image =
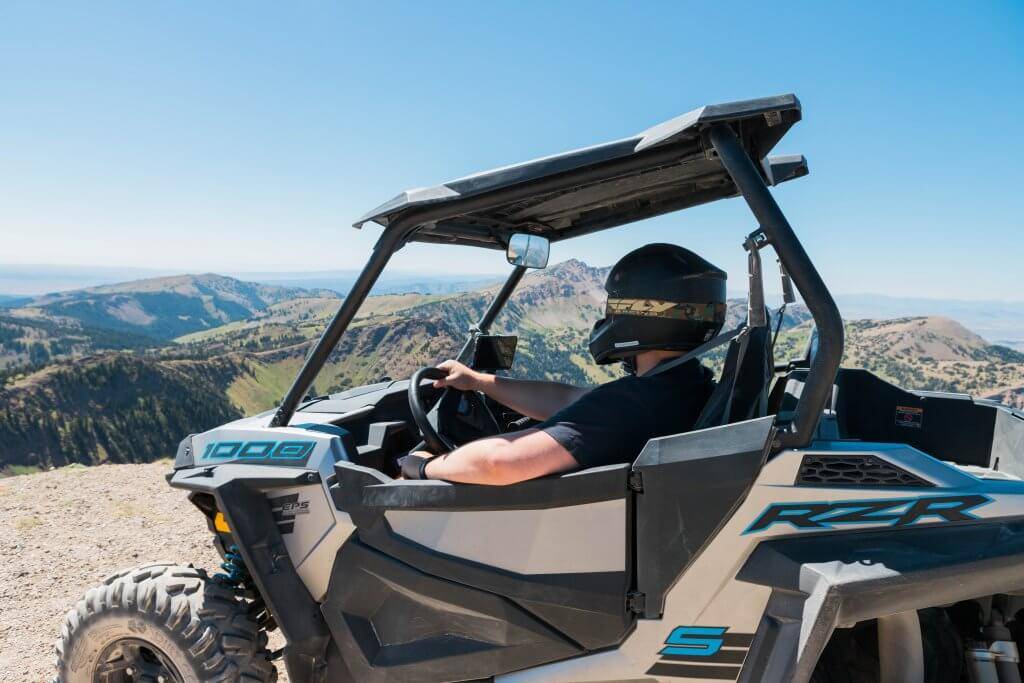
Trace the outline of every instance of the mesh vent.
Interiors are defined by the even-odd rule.
[[[913,487],[932,487],[933,484],[892,464],[867,454],[831,455],[813,455],[809,454],[804,456],[797,479],[797,485],[825,486],[890,486]]]

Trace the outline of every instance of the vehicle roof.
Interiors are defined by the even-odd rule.
[[[378,206],[355,222],[354,228],[371,221],[386,227],[406,215],[427,207],[436,208],[408,239],[412,241],[456,243],[504,249],[512,232],[529,232],[556,241],[737,195],[737,190],[710,145],[703,142],[703,134],[712,124],[730,123],[751,158],[759,161],[767,183],[775,184],[808,174],[807,162],[801,155],[766,157],[793,124],[801,119],[800,103],[794,94],[776,96],[700,107],[627,138],[478,173],[434,186],[409,190]],[[476,198],[471,208],[463,199]],[[451,214],[442,209],[450,204]],[[519,193],[506,191],[518,187]]]

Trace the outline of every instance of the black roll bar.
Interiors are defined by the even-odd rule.
[[[786,271],[803,296],[817,326],[819,341],[818,349],[813,359],[789,429],[778,434],[779,447],[803,447],[809,443],[821,414],[830,402],[835,378],[843,355],[844,335],[842,319],[834,300],[786,218],[772,196],[763,178],[729,126],[720,123],[711,128],[708,137],[722,163],[768,238]]]
[[[308,357],[270,423],[272,427],[287,426],[314,379],[327,360],[394,252],[403,246],[412,234],[421,227],[457,216],[501,206],[552,191],[609,179],[659,163],[677,163],[684,159],[704,157],[699,144],[683,144],[655,148],[635,155],[535,179],[483,194],[468,196],[460,200],[411,210],[388,225],[376,244],[370,258],[334,317]],[[802,293],[818,328],[820,342],[789,430],[779,435],[780,446],[800,447],[809,443],[820,414],[828,403],[843,351],[843,329],[840,315],[830,294],[789,224],[771,195],[761,175],[727,124],[717,124],[710,129],[708,136],[725,169],[748,204],[793,281]]]
[[[476,326],[476,330],[484,334],[488,333],[491,326],[503,308],[506,301],[518,285],[527,271],[527,267],[523,266],[516,266],[502,286],[482,316]]]

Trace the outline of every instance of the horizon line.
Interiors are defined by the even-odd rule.
[[[239,280],[259,283],[261,279],[272,280],[312,280],[330,277],[355,277],[361,272],[359,268],[348,269],[305,271],[292,271],[237,270],[233,269],[192,271],[134,266],[97,266],[78,264],[59,264],[47,263],[25,264],[0,262],[0,271],[6,268],[15,268],[21,270],[36,268],[56,269],[69,268],[87,271],[107,271],[127,273],[152,273],[150,277],[109,281],[20,294],[8,293],[2,286],[3,281],[11,278],[0,273],[0,295],[13,298],[26,298],[127,283],[149,279],[189,276],[214,275]],[[1019,305],[1024,303],[1024,298],[981,297],[977,298],[931,297],[923,295],[895,296],[887,293],[860,290],[856,291],[832,291],[833,296],[846,298],[861,297],[872,297],[898,301],[946,302],[1008,304]],[[493,278],[500,279],[507,277],[507,273],[450,273],[398,269],[382,273],[380,282],[389,276],[428,278],[449,282],[462,280],[481,281]],[[570,261],[577,261],[593,268],[605,268],[609,266],[594,266],[578,258],[571,257],[550,265],[548,269]],[[726,290],[729,298],[743,298],[747,292],[741,289]],[[773,296],[781,294],[781,290],[766,288],[765,293]],[[256,279],[246,280],[246,276]]]

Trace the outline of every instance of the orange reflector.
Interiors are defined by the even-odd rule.
[[[216,531],[224,533],[230,533],[231,531],[228,525],[224,516],[222,512],[217,512],[214,518],[214,527]]]

